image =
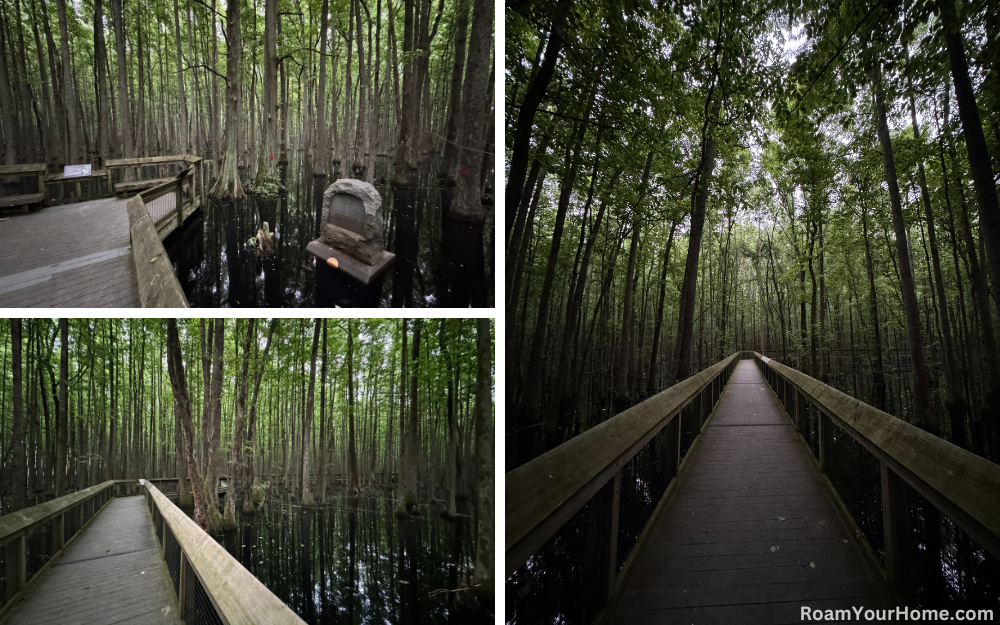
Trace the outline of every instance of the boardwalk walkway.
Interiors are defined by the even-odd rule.
[[[128,217],[123,199],[109,198],[79,203],[48,207],[27,215],[12,215],[0,224],[0,307],[139,307],[140,300],[130,242]]]
[[[840,516],[778,403],[752,360],[741,360],[710,420],[671,501],[657,520],[624,581],[622,594],[612,620],[614,624],[679,623],[800,623],[801,606],[816,608],[889,607],[888,591]]]
[[[12,613],[6,622],[21,625],[47,624],[130,623],[180,623],[175,607],[169,574],[159,552],[150,515],[143,495],[113,499],[66,551],[62,558],[45,573],[46,577]]]

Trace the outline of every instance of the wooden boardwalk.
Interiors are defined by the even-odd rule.
[[[124,199],[109,198],[44,208],[27,215],[12,215],[0,223],[0,307],[138,307],[140,303],[134,263],[130,246],[129,222]]]
[[[22,604],[14,608],[6,622],[26,625],[43,624],[136,623],[179,624],[169,573],[159,551],[150,515],[143,495],[112,499],[107,506],[69,547],[59,561],[53,564]]]
[[[800,623],[802,606],[825,610],[850,607],[889,608],[889,591],[842,519],[789,422],[752,360],[741,360],[695,448],[670,502],[650,527],[648,535],[628,572],[611,623],[634,625],[649,623]]]

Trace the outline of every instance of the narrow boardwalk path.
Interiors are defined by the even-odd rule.
[[[612,622],[617,624],[664,623],[801,623],[801,606],[819,609],[889,607],[888,593],[840,516],[792,428],[752,360],[740,361],[691,460],[690,466],[630,570]]]
[[[13,215],[0,223],[0,307],[136,307],[140,305],[138,288],[130,245],[129,224],[124,199],[109,198],[44,208],[27,215]]]
[[[152,523],[143,495],[113,499],[67,550],[60,560],[45,573],[46,577],[12,613],[6,622],[27,625],[39,624],[142,623],[180,624],[172,597],[171,581],[166,566],[160,557]]]

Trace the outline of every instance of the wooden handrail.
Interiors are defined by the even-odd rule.
[[[110,159],[105,162],[105,167],[109,168],[130,167],[158,164],[165,164],[181,162],[194,163],[202,160],[202,158],[194,155],[165,155],[167,156],[141,157],[121,159]]]
[[[533,553],[543,546],[575,512],[581,508],[657,433],[671,421],[742,354],[736,353],[695,375],[634,406],[506,474],[505,569],[508,577]]]
[[[1000,466],[967,450],[875,408],[809,376],[756,352],[755,357],[779,375],[880,460],[885,462],[906,482],[954,521],[995,556],[1000,558]]]
[[[81,491],[65,495],[40,504],[23,509],[0,517],[0,546],[29,532],[38,526],[47,522],[72,507],[107,488],[111,488],[119,483],[131,483],[135,480],[110,480]]]
[[[35,164],[28,164],[16,165],[0,166],[0,177],[17,175],[22,174],[44,173],[48,170],[46,164],[42,163],[37,163]]]
[[[186,562],[190,566],[223,623],[230,625],[253,623],[281,624],[304,624],[303,620],[209,535],[147,480],[145,484],[147,500],[151,510],[155,507],[163,519],[164,533],[168,527],[181,549],[180,569],[184,571]],[[160,534],[160,548],[165,553],[165,537]],[[188,621],[192,616],[181,613],[181,617]],[[185,602],[178,600],[182,610]],[[182,584],[180,592],[187,592]],[[186,575],[181,572],[181,580]]]

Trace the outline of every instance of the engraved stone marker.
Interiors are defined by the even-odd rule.
[[[339,179],[324,192],[323,200],[320,241],[327,246],[339,250],[369,265],[375,265],[383,255],[381,199],[378,193],[371,184],[353,179]]]

